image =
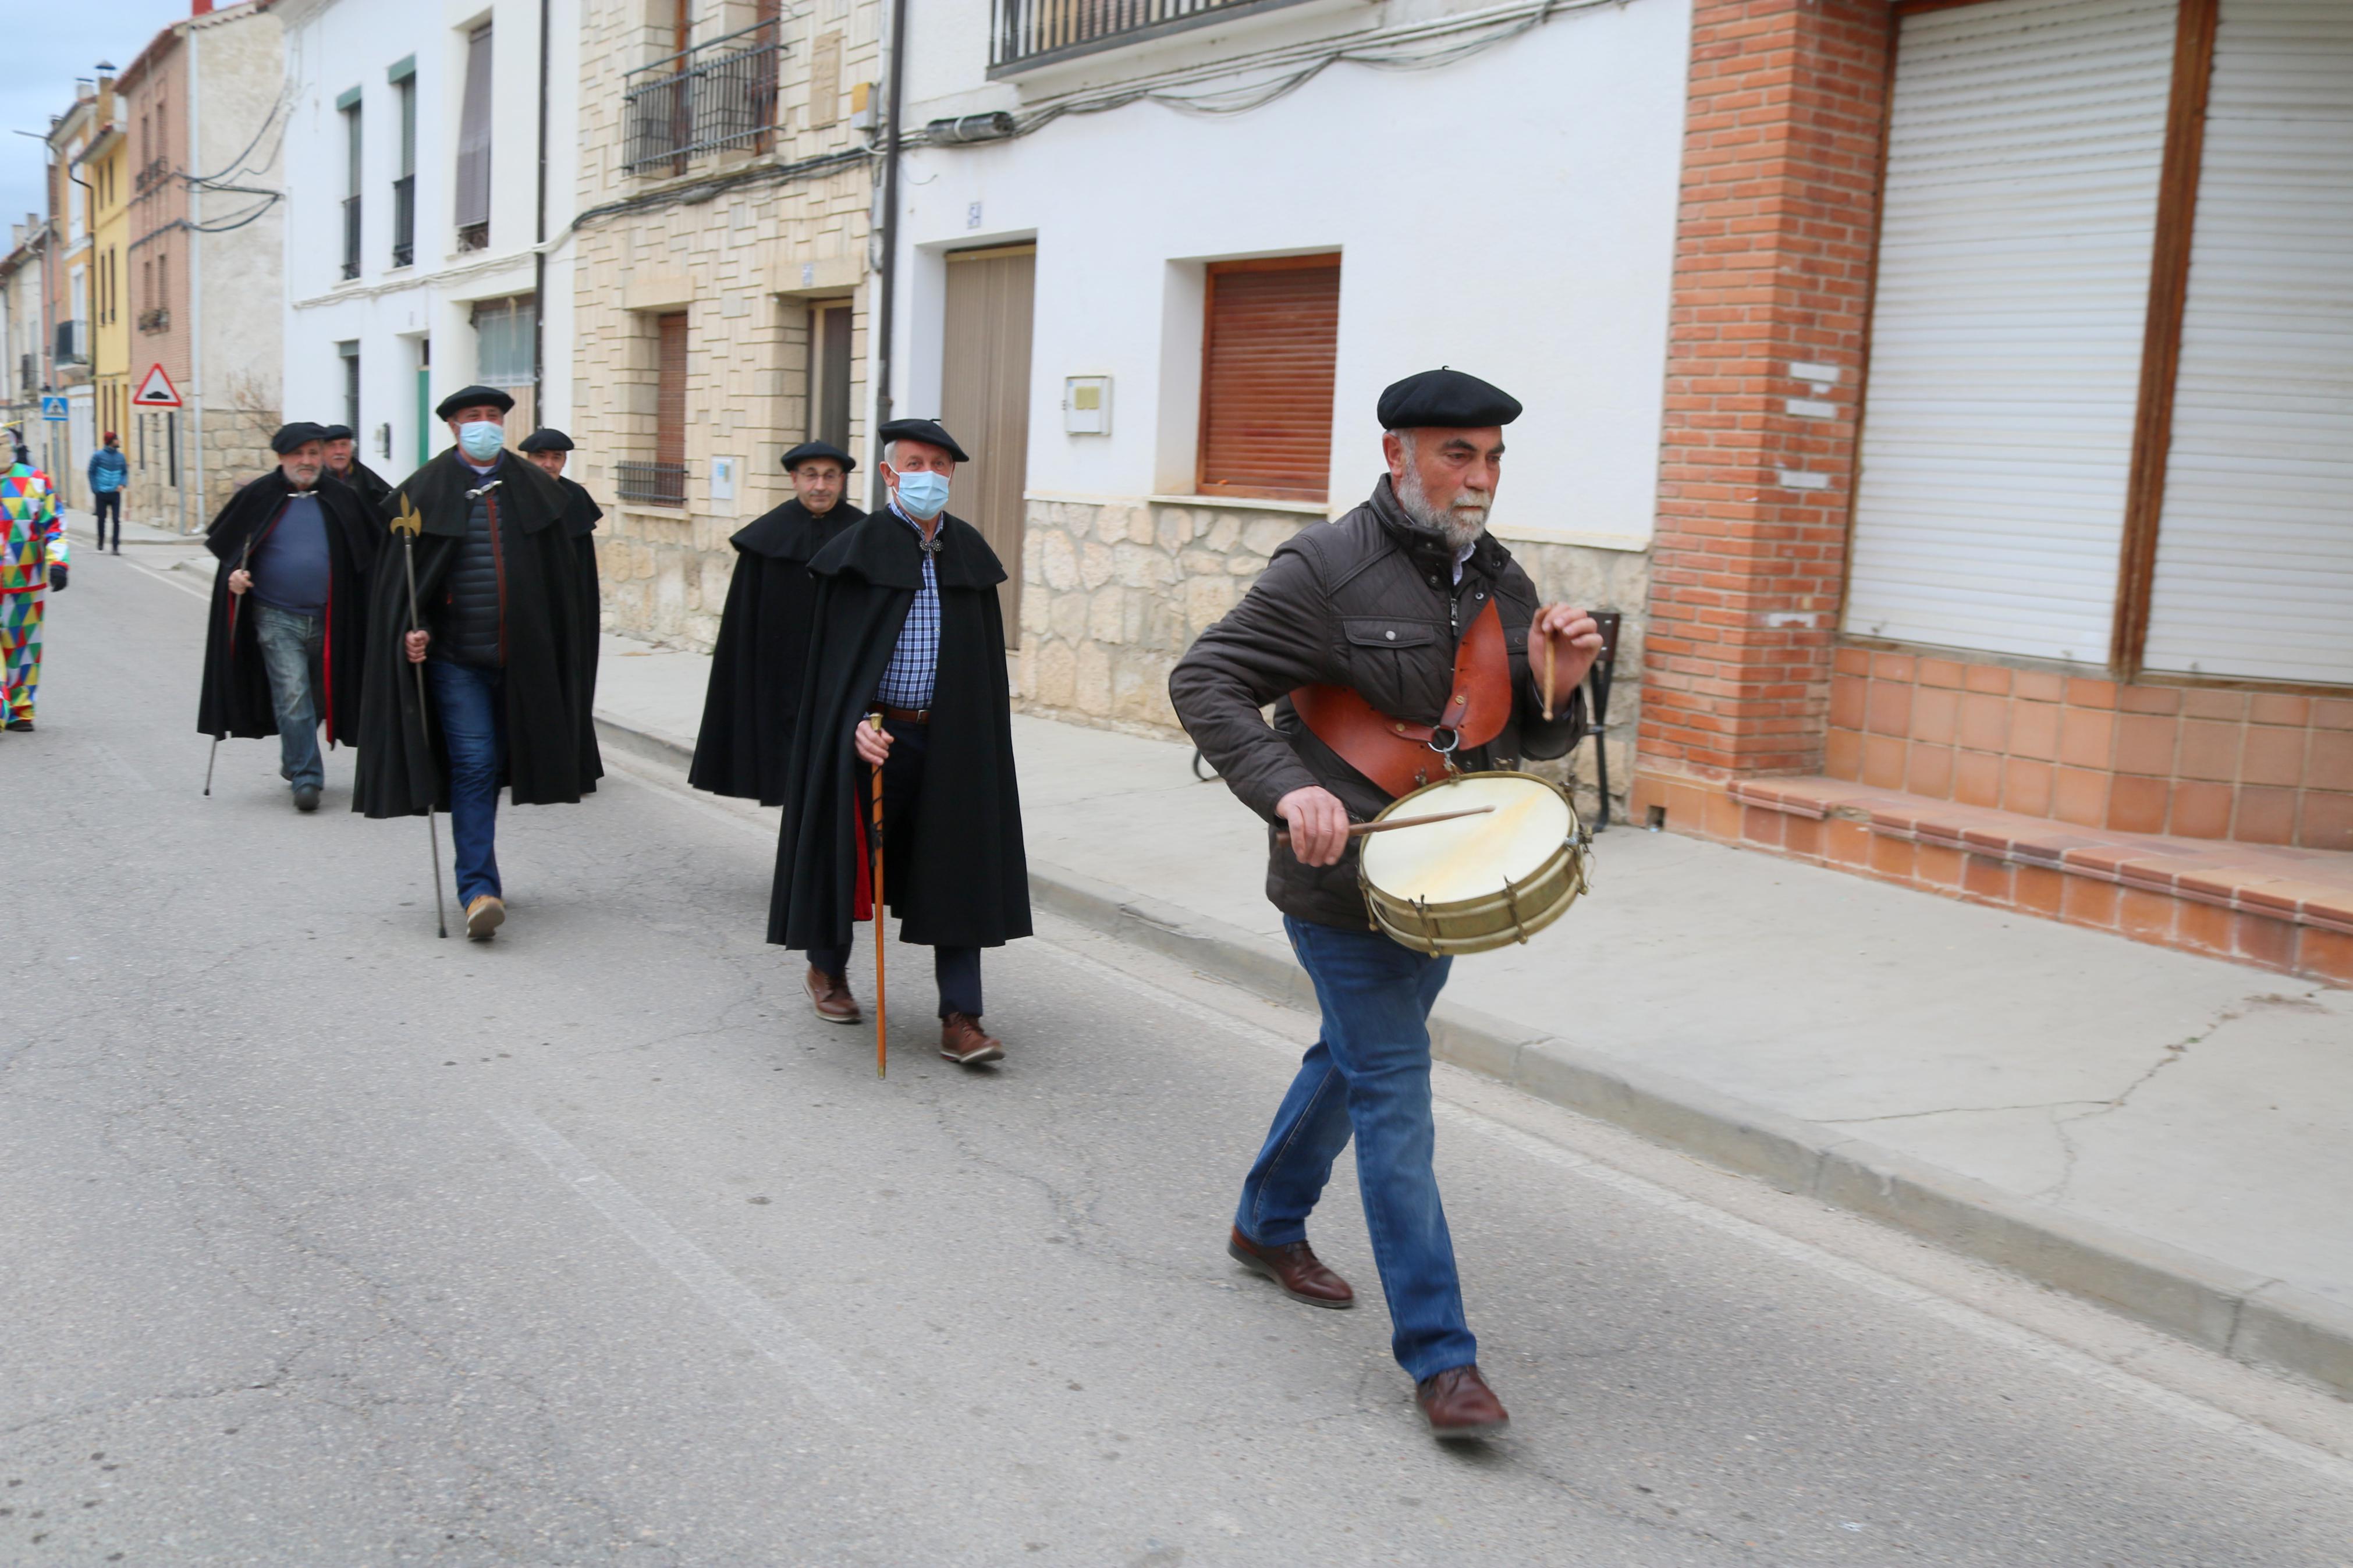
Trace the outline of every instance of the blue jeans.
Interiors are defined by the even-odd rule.
[[[1451,1241],[1435,1180],[1428,1016],[1449,973],[1451,959],[1417,953],[1379,934],[1286,919],[1286,932],[1316,992],[1322,1012],[1322,1038],[1308,1051],[1245,1182],[1235,1224],[1247,1237],[1266,1247],[1299,1242],[1336,1158],[1355,1135],[1358,1181],[1374,1256],[1392,1320],[1392,1353],[1415,1382],[1476,1360],[1476,1341],[1466,1326]]]
[[[428,659],[425,668],[448,755],[449,807],[454,866],[460,910],[481,895],[503,896],[495,855],[495,826],[505,741],[502,670],[437,658]]]
[[[269,681],[281,751],[281,774],[295,790],[323,785],[323,766],[317,738],[318,716],[312,697],[313,682],[323,644],[323,618],[252,601],[257,641]]]

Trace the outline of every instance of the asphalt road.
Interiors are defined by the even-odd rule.
[[[1517,1422],[1505,1442],[1450,1451],[1426,1438],[1393,1363],[1353,1189],[1342,1176],[1314,1238],[1373,1300],[1349,1314],[1292,1305],[1221,1255],[1235,1184],[1313,1024],[1064,926],[988,958],[989,1020],[1011,1051],[1001,1070],[963,1072],[928,1054],[927,964],[902,959],[894,1070],[876,1082],[868,1034],[823,1026],[800,1003],[796,964],[761,942],[771,848],[765,819],[618,767],[586,805],[506,812],[500,843],[513,917],[492,946],[434,939],[424,826],[348,816],[348,752],[332,762],[327,810],[292,813],[269,742],[226,744],[210,800],[193,715],[203,606],[179,586],[113,559],[87,561],[53,612],[39,733],[0,737],[10,961],[0,1054],[0,1563],[172,1564],[2343,1564],[2353,1561],[2353,1411],[1447,1071],[1440,1158],[1482,1361]]]

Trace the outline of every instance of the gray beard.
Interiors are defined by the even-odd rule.
[[[1458,554],[1474,544],[1486,531],[1486,508],[1438,508],[1430,502],[1422,485],[1417,469],[1409,465],[1404,476],[1395,489],[1398,500],[1409,518],[1419,525],[1439,533]]]

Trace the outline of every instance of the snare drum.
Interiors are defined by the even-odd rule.
[[[1435,955],[1475,953],[1525,941],[1556,921],[1587,888],[1586,865],[1590,841],[1565,790],[1525,772],[1497,771],[1461,774],[1423,786],[1394,800],[1376,819],[1492,807],[1491,813],[1364,837],[1359,847],[1359,880],[1378,929],[1406,946]]]

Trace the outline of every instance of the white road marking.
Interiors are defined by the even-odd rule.
[[[558,1132],[525,1110],[497,1107],[488,1112],[517,1142],[541,1159],[560,1180],[684,1285],[762,1353],[799,1382],[836,1416],[847,1420],[858,1407],[871,1403],[871,1394],[838,1359],[605,1173]]]
[[[1437,1116],[1547,1164],[1576,1174],[1629,1198],[1667,1212],[1922,1313],[1956,1329],[2156,1408],[2169,1415],[2301,1466],[2339,1485],[2353,1485],[2352,1463],[1962,1303],[1723,1210],[1440,1098],[1434,1107]],[[1305,1046],[1047,940],[1038,946],[1066,964],[1117,984],[1147,993],[1161,1005],[1296,1061]]]
[[[209,602],[211,595],[210,585],[199,586],[190,579],[177,575],[169,571],[156,569],[126,558],[122,563],[157,581]]]

